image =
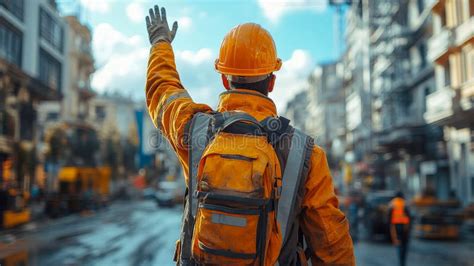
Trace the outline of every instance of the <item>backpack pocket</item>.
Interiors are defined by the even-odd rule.
[[[214,264],[230,264],[234,263],[243,264],[254,264],[260,254],[261,241],[264,241],[266,222],[262,220],[267,215],[262,215],[263,211],[259,208],[252,209],[234,208],[220,204],[206,203],[200,203],[197,215],[193,240],[194,245],[193,250],[193,257],[199,262]]]
[[[260,260],[268,243],[268,236],[269,213],[274,211],[274,201],[271,197],[274,179],[267,154],[258,149],[260,140],[267,141],[254,136],[246,136],[224,133],[217,135],[204,154],[199,167],[198,176],[198,189],[195,195],[198,201],[198,207],[193,234],[193,246],[192,251],[193,257],[198,263],[209,264],[219,264],[254,265]]]

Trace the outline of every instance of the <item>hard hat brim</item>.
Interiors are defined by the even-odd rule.
[[[220,64],[219,59],[216,59],[215,63],[215,67],[216,71],[220,73],[225,75],[242,76],[258,76],[267,74],[280,70],[281,66],[282,66],[282,62],[280,58],[277,58],[277,59],[274,65],[262,68],[246,69],[240,69],[225,67],[224,65]]]

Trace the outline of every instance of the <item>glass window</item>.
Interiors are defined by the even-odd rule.
[[[423,69],[426,67],[427,61],[427,52],[426,45],[425,43],[421,43],[418,48],[419,49],[420,59],[420,68]]]
[[[49,14],[45,10],[41,9],[40,12],[40,36],[57,49],[62,52],[63,48],[63,38],[64,34],[63,29],[57,21]]]
[[[13,15],[21,20],[23,20],[24,12],[24,0],[0,0],[0,5],[12,13]]]
[[[424,9],[424,0],[417,0],[418,13],[419,11],[420,15],[423,11]]]
[[[446,60],[446,61],[443,67],[444,71],[444,85],[445,87],[450,86],[451,83],[450,78],[450,71],[449,60]]]
[[[104,120],[106,116],[106,111],[104,106],[96,106],[95,109],[95,113],[97,120]]]
[[[0,23],[0,57],[4,58],[9,62],[15,64],[21,68],[22,50],[22,34],[14,29],[10,26],[5,23]]]
[[[60,91],[61,89],[61,63],[54,58],[44,50],[40,49],[39,64],[39,79],[45,83],[45,84],[53,89]]]

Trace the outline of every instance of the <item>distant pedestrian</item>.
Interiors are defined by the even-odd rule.
[[[398,192],[395,197],[390,203],[389,215],[390,227],[390,231],[392,242],[398,249],[398,253],[400,266],[406,266],[406,258],[407,254],[410,235],[410,228],[411,220],[410,213],[405,201],[404,196],[402,192]]]

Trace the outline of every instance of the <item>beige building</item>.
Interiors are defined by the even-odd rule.
[[[67,78],[64,82],[62,93],[63,98],[59,103],[58,101],[43,103],[40,107],[40,115],[39,120],[45,125],[60,122],[74,122],[83,121],[86,117],[89,111],[89,101],[95,94],[92,90],[90,81],[92,73],[95,71],[94,62],[91,47],[92,36],[89,27],[79,21],[76,16],[67,16],[64,19],[68,29],[65,35],[65,41],[67,44],[65,48],[65,54],[68,59],[65,63],[64,70]]]
[[[433,36],[428,43],[428,57],[435,65],[436,90],[427,97],[427,109],[424,116],[427,122],[444,126],[445,139],[447,143],[450,168],[450,185],[464,203],[474,202],[474,75],[474,4],[472,0],[439,0],[432,6],[433,22]]]

